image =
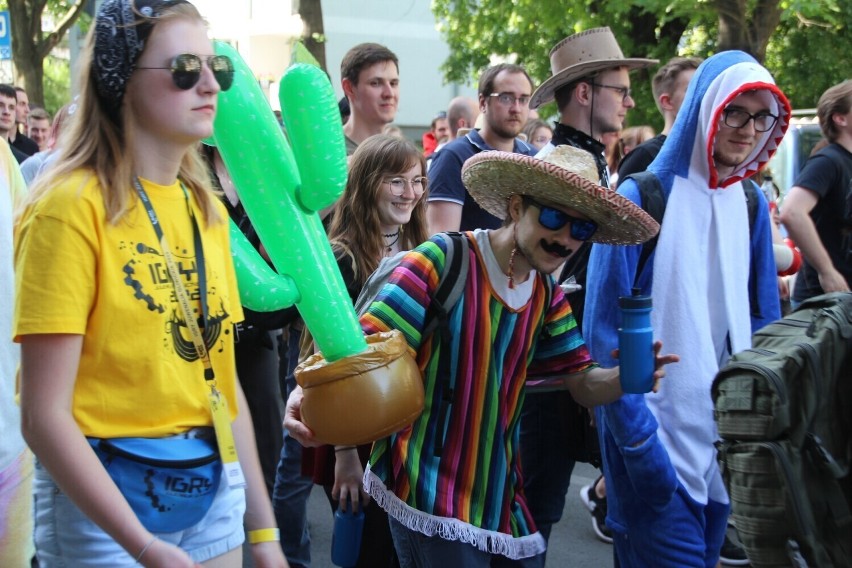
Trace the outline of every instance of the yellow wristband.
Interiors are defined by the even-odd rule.
[[[252,530],[248,531],[248,539],[250,544],[254,544],[266,542],[280,541],[280,532],[278,528],[269,528],[265,529]]]

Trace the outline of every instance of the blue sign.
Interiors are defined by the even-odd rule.
[[[0,60],[7,60],[12,59],[11,32],[10,26],[9,11],[0,11]]]

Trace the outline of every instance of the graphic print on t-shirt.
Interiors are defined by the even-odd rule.
[[[134,243],[123,242],[119,244],[119,249],[129,249],[133,257],[123,266],[124,284],[132,290],[134,299],[143,303],[148,310],[166,316],[164,321],[165,329],[164,347],[173,351],[184,360],[190,362],[197,360],[198,355],[181,309],[179,305],[164,256],[155,242],[153,246],[144,242]],[[173,252],[182,284],[186,290],[203,337],[204,342],[208,350],[215,349],[223,330],[222,322],[230,317],[220,297],[219,308],[216,313],[211,312],[208,305],[207,321],[200,315],[197,264],[196,258],[185,249],[180,249]],[[215,290],[208,290],[208,299],[215,294]],[[225,335],[229,334],[229,327],[225,326]]]

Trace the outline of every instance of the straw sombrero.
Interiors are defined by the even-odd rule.
[[[659,63],[659,60],[639,58],[625,58],[609,26],[587,30],[563,39],[550,51],[551,77],[544,81],[533,94],[528,105],[532,110],[554,99],[555,90],[576,80],[602,70],[620,67],[627,67],[631,69],[644,68]]]
[[[624,197],[597,184],[598,172],[592,156],[586,151],[566,145],[557,147],[543,159],[510,152],[488,151],[477,154],[466,161],[462,170],[462,180],[470,194],[482,208],[501,219],[507,216],[507,201],[512,194],[525,195],[578,211],[598,224],[598,229],[590,240],[596,242],[611,244],[637,244],[645,242],[658,233],[659,224],[640,207]]]

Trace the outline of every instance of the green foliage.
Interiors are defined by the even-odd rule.
[[[63,58],[55,57],[51,55],[44,59],[44,99],[46,109],[53,117],[57,110],[71,99],[70,72],[69,60]]]
[[[706,57],[715,52],[719,28],[716,2],[708,0],[627,0],[616,2],[601,2],[594,0],[432,0],[432,8],[439,29],[449,45],[450,55],[441,67],[446,81],[475,85],[480,73],[491,63],[508,60],[523,65],[538,85],[550,75],[548,51],[561,39],[582,30],[605,25],[612,28],[626,57],[654,57],[663,62],[676,55]],[[811,106],[824,89],[852,75],[852,60],[848,55],[852,30],[852,0],[778,0],[775,4],[783,9],[782,22],[769,39],[766,64],[796,106]],[[659,130],[663,124],[650,93],[652,70],[631,73],[636,106],[628,115],[628,125],[650,124]],[[758,0],[742,0],[743,18],[751,25],[749,16],[758,4]],[[556,112],[554,104],[540,108],[540,115],[547,118]],[[821,26],[806,22],[820,22]]]
[[[834,2],[820,2],[825,8],[820,12],[815,12],[813,3],[802,2],[808,10],[789,14],[781,23],[767,50],[766,65],[772,71],[779,86],[787,95],[794,108],[815,108],[819,97],[826,89],[852,76],[852,60],[849,56],[849,48],[852,44],[852,0],[838,0]]]

